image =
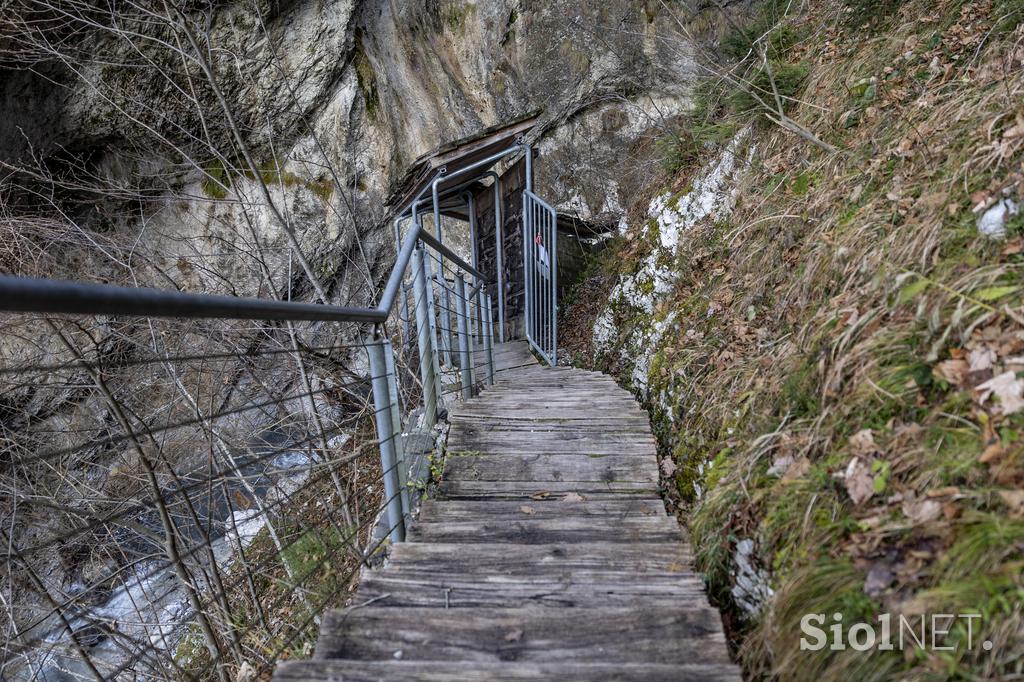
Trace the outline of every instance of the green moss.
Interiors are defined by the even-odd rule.
[[[814,357],[805,357],[803,361],[789,373],[788,377],[781,390],[781,402],[787,411],[795,417],[812,416],[820,410],[818,380],[816,364]]]
[[[376,74],[364,48],[362,31],[357,29],[353,59],[356,70],[358,88],[363,95],[364,102],[368,116],[375,121],[379,114],[380,102]]]
[[[447,4],[442,10],[442,15],[445,25],[453,32],[460,32],[464,31],[468,17],[476,11],[476,6],[471,4],[465,4],[460,0],[456,0]]]
[[[218,161],[206,166],[203,170],[204,175],[201,181],[201,189],[206,196],[216,199],[221,200],[226,198],[231,184],[229,176],[221,162]]]
[[[333,194],[335,185],[334,185],[333,181],[326,179],[308,182],[306,186],[311,192],[321,199],[325,203],[329,202]]]
[[[733,452],[731,448],[726,447],[719,451],[709,466],[707,474],[705,478],[705,486],[709,491],[714,489],[722,478],[728,473],[728,468],[730,464],[730,456]]]
[[[678,440],[672,451],[672,458],[677,467],[675,472],[677,490],[681,499],[688,502],[693,502],[696,498],[697,487],[703,487],[704,483],[701,471],[702,466],[708,461],[708,453],[699,436],[693,433],[683,433],[678,436]]]
[[[932,465],[932,470],[937,474],[939,485],[956,485],[965,484],[984,474],[984,467],[977,461],[983,449],[983,444],[978,428],[960,425],[958,421],[955,426],[944,424],[933,425],[927,432],[925,442]]]
[[[790,187],[795,195],[800,196],[808,194],[819,178],[816,173],[808,171],[802,171],[795,176]]]

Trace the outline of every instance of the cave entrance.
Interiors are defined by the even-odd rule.
[[[487,280],[482,292],[491,297],[498,342],[526,338],[536,352],[552,365],[557,363],[557,309],[560,262],[557,213],[533,191],[533,166],[536,150],[526,141],[540,115],[535,114],[446,145],[418,159],[408,172],[398,196],[395,223],[396,246],[402,244],[403,228],[416,224],[461,256]],[[451,308],[446,302],[454,288],[453,269],[440,257],[434,265],[434,276],[439,286],[438,329],[442,351],[457,365],[458,359],[449,352],[453,347]]]

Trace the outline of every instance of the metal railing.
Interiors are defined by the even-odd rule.
[[[520,143],[449,175],[442,170],[395,221],[397,256],[375,307],[352,307],[1,276],[0,311],[35,314],[8,317],[4,330],[27,338],[44,328],[34,352],[7,357],[0,374],[0,456],[14,473],[1,481],[17,504],[5,511],[0,538],[9,548],[10,582],[29,585],[34,594],[30,612],[16,612],[0,677],[7,679],[111,679],[129,673],[156,679],[198,679],[207,672],[224,681],[259,649],[267,666],[287,651],[302,653],[324,608],[343,600],[359,570],[385,540],[403,541],[432,431],[448,400],[469,398],[495,379],[494,339],[504,340],[503,310],[497,315],[482,272],[424,230],[421,209],[432,203],[434,224],[441,225],[440,198],[463,191],[499,160],[530,150]],[[72,545],[91,558],[98,538],[116,538],[103,570],[84,578],[71,590],[47,585],[47,563]],[[370,476],[360,418],[372,417],[378,469]],[[63,517],[51,530],[28,531],[46,508]],[[300,615],[278,627],[269,611],[286,603]],[[125,497],[117,500],[110,478],[124,475]],[[367,375],[348,368],[365,351]],[[241,624],[235,602],[245,602],[249,617]],[[99,344],[91,330],[102,327],[108,334]],[[55,414],[52,404],[67,406],[69,415]],[[402,238],[400,225],[411,218],[411,227]],[[384,533],[371,533],[380,516]],[[401,333],[388,334],[394,317]]]
[[[557,215],[555,210],[531,191],[523,191],[523,217],[522,221],[526,336],[531,346],[552,366],[557,365]]]

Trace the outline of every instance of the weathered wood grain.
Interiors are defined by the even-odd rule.
[[[585,454],[548,453],[523,455],[481,454],[465,454],[448,457],[444,471],[444,478],[463,482],[474,481],[514,481],[529,482],[546,481],[633,482],[649,483],[656,486],[658,482],[657,462],[652,453],[648,456],[592,453],[593,448],[588,448]]]
[[[672,665],[596,663],[549,664],[521,663],[516,664],[449,661],[439,662],[409,661],[404,660],[381,662],[336,660],[332,661],[301,661],[285,662],[278,667],[274,679],[283,682],[438,682],[521,682],[533,680],[553,680],[579,682],[739,682],[740,678],[734,666],[718,664],[694,664]]]
[[[359,599],[372,600],[377,606],[400,607],[495,607],[508,608],[534,605],[569,608],[598,604],[609,607],[629,607],[634,608],[699,601],[704,598],[703,583],[693,575],[673,574],[647,574],[639,581],[630,573],[567,573],[557,576],[487,576],[468,578],[448,573],[421,573],[411,574],[377,571],[364,578],[359,587]]]
[[[568,515],[579,517],[596,516],[608,516],[616,518],[639,517],[666,517],[666,512],[662,500],[649,498],[621,500],[563,500],[557,499],[533,501],[525,505],[518,502],[494,501],[483,502],[426,500],[420,507],[418,522],[456,521],[494,518],[503,519],[515,519],[526,514],[535,519],[558,518]]]
[[[719,612],[706,606],[678,605],[646,608],[581,607],[565,609],[536,606],[517,608],[392,608],[372,606],[345,611],[332,611],[325,616],[316,649],[316,658],[342,658],[358,660],[393,660],[398,657],[423,661],[538,662],[561,663],[605,661],[670,664],[729,662]]]
[[[628,481],[610,481],[604,482],[576,481],[483,481],[452,480],[444,481],[438,486],[439,494],[443,499],[544,499],[551,496],[562,496],[573,493],[593,498],[624,498],[642,496],[650,497],[658,494],[657,484],[651,483]]]
[[[630,574],[637,580],[650,573],[690,573],[692,555],[689,546],[683,543],[619,543],[594,542],[590,543],[562,543],[543,545],[522,545],[510,543],[402,543],[394,546],[389,566],[384,571],[449,571],[465,575],[497,574],[510,576],[559,575],[572,571],[611,572]]]
[[[329,613],[322,623],[315,661],[280,665],[275,680],[420,681],[623,680],[740,680],[737,668],[729,663],[720,617],[707,603],[701,578],[692,572],[692,556],[685,533],[660,500],[657,449],[648,418],[630,394],[602,373],[541,366],[523,343],[499,345],[495,350],[497,382],[477,397],[450,407],[446,462],[436,498],[425,502],[404,543],[393,546],[384,569],[364,569],[352,608]]]
[[[419,522],[414,525],[408,537],[409,542],[461,542],[465,543],[502,541],[523,544],[577,543],[584,542],[678,542],[684,539],[676,521],[665,517],[658,518],[642,517],[624,519],[611,517],[566,517],[555,519],[531,519],[526,515],[521,515],[517,518],[464,521]]]

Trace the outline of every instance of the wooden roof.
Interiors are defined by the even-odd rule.
[[[389,203],[398,212],[403,212],[420,192],[428,188],[438,169],[444,166],[450,175],[507,148],[534,126],[541,113],[537,111],[513,122],[487,128],[467,138],[447,143],[416,160],[407,172],[401,186]],[[452,179],[451,186],[472,180],[472,175]],[[447,187],[443,181],[439,188],[443,192]],[[480,168],[479,174],[487,172],[488,168]]]

